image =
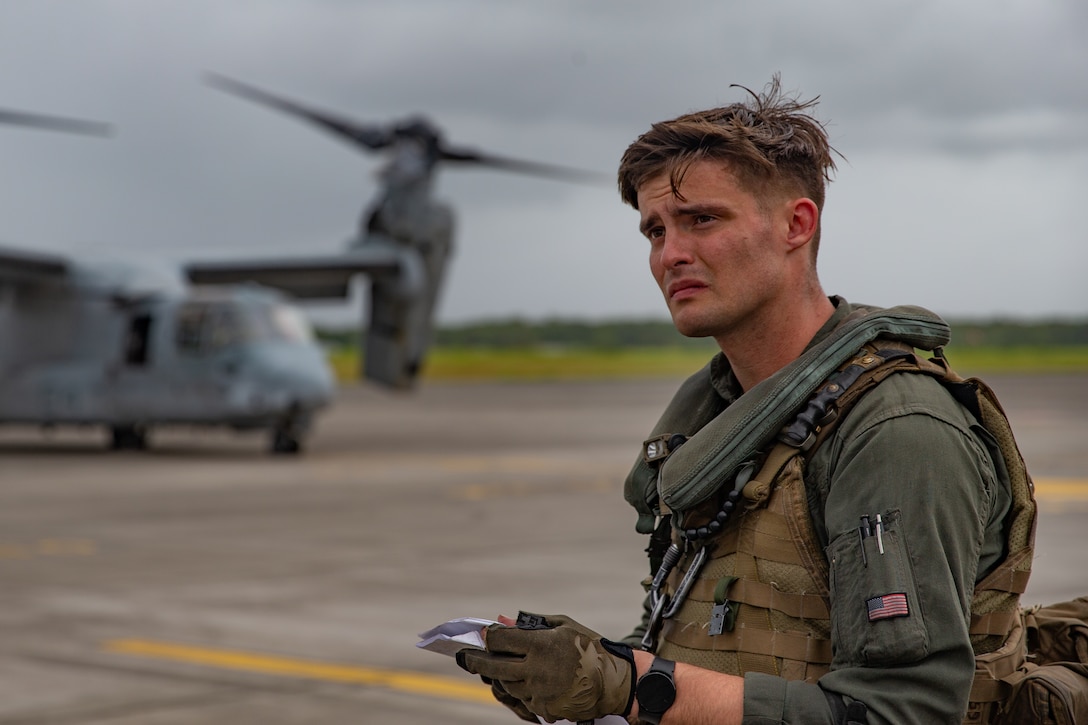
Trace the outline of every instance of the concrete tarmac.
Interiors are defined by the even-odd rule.
[[[518,723],[448,657],[415,648],[416,634],[449,618],[529,611],[568,614],[608,636],[622,637],[638,619],[647,564],[632,512],[622,500],[622,480],[641,442],[674,390],[676,380],[574,383],[425,385],[414,395],[396,395],[365,386],[347,387],[319,423],[308,452],[297,458],[268,456],[265,438],[226,432],[166,431],[153,433],[149,452],[109,452],[101,431],[0,430],[0,725],[62,724],[129,725],[328,723]],[[1048,603],[1088,593],[1084,562],[1088,536],[1088,375],[988,377],[1003,400],[1039,489],[1040,516],[1036,565],[1025,603]]]

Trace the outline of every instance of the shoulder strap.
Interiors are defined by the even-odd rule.
[[[808,460],[841,421],[845,414],[862,395],[893,372],[903,369],[917,369],[921,365],[909,344],[881,340],[879,344],[868,344],[829,377],[792,421],[784,426],[773,445],[762,460],[757,472],[743,488],[743,495],[749,509],[765,504],[780,471],[793,456],[802,455]]]
[[[879,340],[867,344],[850,360],[830,376],[811,398],[805,408],[779,435],[779,441],[808,453],[815,451],[837,425],[845,414],[862,395],[891,374],[904,370],[939,371],[939,366],[920,359],[909,344],[890,340]]]

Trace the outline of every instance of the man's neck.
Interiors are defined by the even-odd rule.
[[[815,335],[836,310],[829,297],[821,293],[818,297],[784,310],[770,310],[745,326],[717,339],[718,344],[728,360],[734,375],[744,391],[749,390],[800,356]]]

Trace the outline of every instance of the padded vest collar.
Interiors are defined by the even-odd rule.
[[[847,309],[840,322],[821,340],[822,329],[813,342],[797,359],[728,405],[714,388],[711,374],[713,361],[683,383],[649,437],[675,433],[687,435],[690,439],[655,470],[639,456],[625,482],[625,498],[639,513],[638,530],[648,534],[663,503],[669,510],[684,511],[703,502],[727,481],[731,481],[741,467],[757,456],[825,380],[864,345],[879,337],[894,339],[929,352],[949,342],[950,328],[938,315],[918,306],[900,306],[884,309],[859,305],[850,306],[841,300],[836,315]]]

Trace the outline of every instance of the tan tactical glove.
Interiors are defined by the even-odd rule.
[[[501,682],[497,681],[490,681],[486,678],[480,678],[487,684],[491,686],[492,693],[496,700],[511,710],[522,720],[539,725],[539,718],[531,711],[530,711],[522,701],[506,692]]]
[[[486,650],[464,649],[457,653],[457,662],[462,668],[491,682],[505,693],[548,722],[564,719],[577,722],[591,720],[611,714],[626,716],[630,711],[635,685],[633,656],[630,647],[604,639],[598,634],[563,615],[544,616],[519,613],[518,626],[490,625],[486,632]],[[500,698],[502,702],[521,715],[520,711]]]

